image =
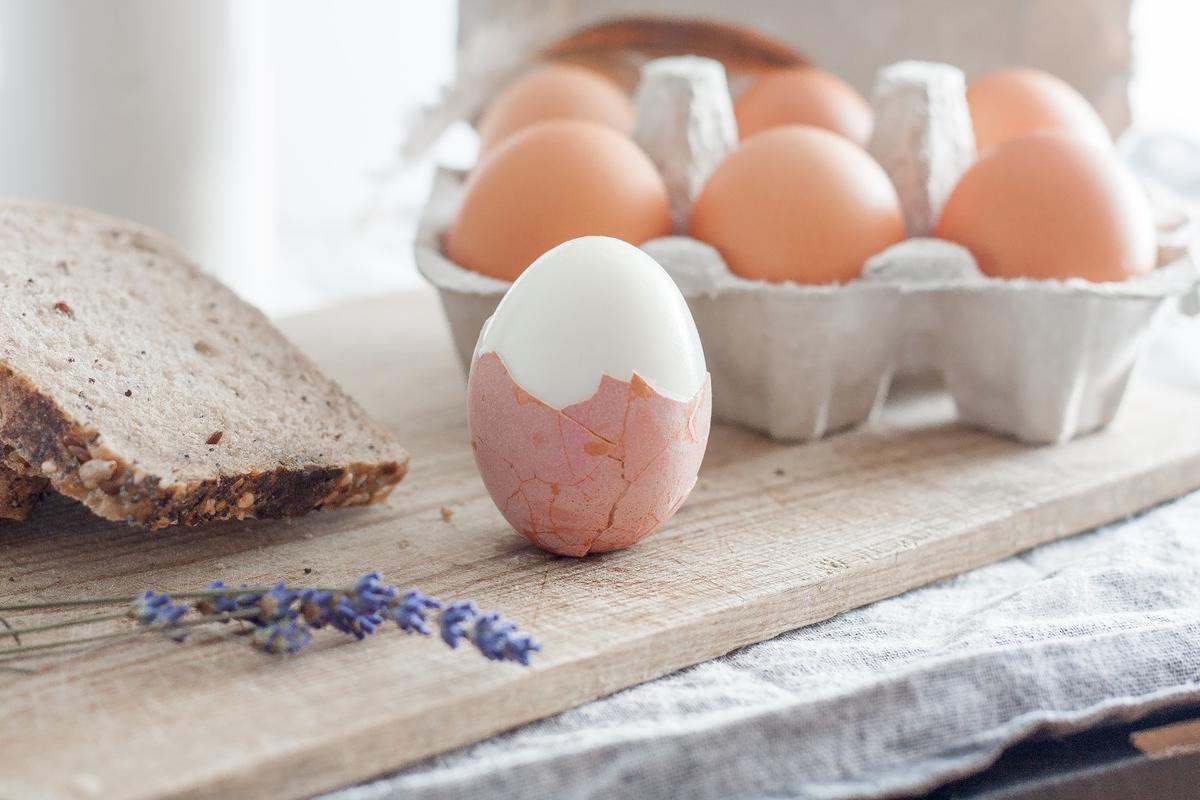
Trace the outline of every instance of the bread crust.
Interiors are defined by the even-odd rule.
[[[338,467],[319,465],[297,469],[286,467],[187,483],[169,483],[144,471],[103,444],[100,433],[80,425],[30,381],[7,366],[0,366],[0,439],[17,457],[7,465],[26,464],[13,470],[25,486],[46,488],[45,480],[58,492],[81,502],[103,519],[140,525],[155,530],[173,525],[196,525],[228,519],[274,519],[299,516],[312,510],[381,503],[408,471],[408,456],[378,463],[355,463]],[[34,497],[24,510],[23,518],[36,501]]]
[[[81,501],[102,518],[158,529],[173,525],[195,525],[230,519],[271,519],[298,516],[314,510],[372,504],[383,501],[407,472],[408,456],[376,463],[355,463],[344,466],[315,465],[301,468],[283,467],[186,483],[169,483],[138,468],[136,464],[103,445],[100,433],[82,426],[24,376],[0,364],[0,440],[21,460],[8,463],[26,464],[18,478],[48,481],[55,491]]]
[[[49,482],[46,478],[28,475],[28,466],[10,447],[2,447],[0,451],[3,455],[3,461],[0,465],[0,518],[16,521],[25,521],[49,488]]]

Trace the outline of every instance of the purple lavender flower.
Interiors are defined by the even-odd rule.
[[[341,632],[353,635],[359,640],[374,633],[384,620],[382,614],[372,609],[371,604],[363,604],[353,595],[340,594],[334,596],[328,621],[330,625]]]
[[[256,628],[251,641],[255,647],[272,654],[293,654],[300,651],[311,642],[312,636],[309,626],[302,620],[294,616],[285,620],[275,622]]]
[[[328,625],[360,640],[374,633],[382,624],[398,594],[397,589],[382,582],[382,575],[376,571],[359,576],[348,593],[333,593],[305,590],[299,594],[303,616],[313,628],[319,628]]]
[[[327,624],[331,624],[333,597],[332,593],[312,588],[306,588],[301,591],[299,598],[299,608],[302,615],[310,626],[315,629],[319,629]]]
[[[394,621],[400,629],[409,632],[416,632],[427,636],[431,634],[425,615],[427,611],[441,609],[443,604],[435,598],[421,592],[414,588],[405,593],[401,600],[389,610],[388,618]]]
[[[173,629],[180,618],[186,614],[189,609],[186,605],[173,603],[169,595],[146,590],[135,599],[130,615],[142,625],[167,630]],[[187,633],[181,629],[175,629],[171,637],[176,641],[183,641]]]
[[[452,648],[457,648],[460,640],[464,638],[470,639],[470,633],[465,626],[471,622],[478,613],[475,604],[471,601],[460,601],[451,604],[445,608],[441,615],[440,626],[441,637],[446,644]]]
[[[368,613],[375,614],[383,612],[399,594],[396,587],[382,583],[382,575],[377,571],[372,571],[361,576],[356,580],[351,593],[356,598],[355,606],[360,609],[360,613]]]
[[[471,636],[472,642],[487,659],[495,661],[513,661],[528,667],[530,654],[541,649],[540,645],[527,635],[517,635],[517,625],[504,620],[498,612],[490,612],[479,616],[475,619]]]
[[[196,602],[195,606],[197,611],[206,616],[217,614],[227,614],[259,608],[259,604],[265,595],[261,592],[250,591],[237,593],[222,581],[216,580],[208,584],[207,588],[217,590],[230,590],[229,594],[210,596]],[[257,617],[245,617],[246,621],[258,624]],[[230,619],[222,619],[222,623],[228,623]],[[247,585],[243,584],[238,588],[246,589]]]
[[[204,606],[202,610],[208,614],[221,613],[231,613],[240,609],[239,601],[235,596],[221,595],[206,599],[197,604],[198,609]],[[222,580],[215,580],[208,584],[208,589],[219,590],[229,588]]]
[[[249,619],[257,626],[264,626],[272,623],[295,618],[298,611],[292,608],[293,603],[299,598],[300,593],[294,590],[288,589],[284,582],[280,582],[273,588],[259,597],[255,604],[261,613]]]
[[[147,590],[135,599],[133,609],[131,613],[138,622],[143,625],[161,627],[172,625],[188,611],[187,606],[173,603],[169,595],[164,593],[157,593],[151,590]]]
[[[361,639],[376,632],[388,619],[407,632],[431,635],[433,622],[429,613],[441,610],[436,618],[442,640],[454,649],[464,638],[491,661],[509,661],[528,666],[531,654],[542,649],[529,635],[519,634],[516,625],[503,619],[498,612],[480,613],[472,601],[455,602],[444,608],[440,601],[413,588],[401,595],[395,586],[385,584],[379,572],[369,572],[359,577],[349,589],[343,591],[288,587],[283,581],[268,590],[230,587],[218,580],[210,583],[208,589],[216,591],[194,602],[194,609],[207,617],[228,613],[255,625],[252,642],[255,647],[271,653],[291,654],[300,651],[311,642],[313,630],[328,626]],[[145,626],[161,628],[179,642],[186,636],[185,627],[177,624],[190,606],[174,603],[169,595],[148,591],[137,597],[129,614]]]

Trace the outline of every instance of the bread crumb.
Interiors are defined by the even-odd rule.
[[[443,521],[448,523],[452,520],[454,515],[454,511],[448,507],[444,506],[441,506],[440,511]]]
[[[80,480],[84,487],[90,490],[98,488],[100,484],[112,478],[115,473],[117,466],[115,461],[100,459],[93,459],[81,464],[78,470]]]
[[[251,492],[247,491],[240,496],[237,502],[238,509],[247,509],[254,505],[255,495]]]
[[[73,310],[66,302],[60,301],[54,304],[54,308],[72,319],[76,318]]]
[[[216,431],[206,440],[206,444],[211,445],[217,445],[221,440],[223,436],[223,431]]]

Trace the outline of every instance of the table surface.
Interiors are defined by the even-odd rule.
[[[888,596],[1131,513],[1200,485],[1200,427],[1179,424],[1200,417],[1200,394],[1143,383],[1112,430],[1060,447],[1034,449],[955,425],[944,397],[897,402],[875,427],[804,446],[780,446],[743,431],[717,426],[695,495],[665,530],[627,552],[580,560],[549,558],[509,531],[482,489],[466,442],[462,379],[431,294],[422,293],[363,301],[287,322],[289,334],[408,445],[414,456],[412,473],[387,507],[314,516],[291,522],[234,524],[153,534],[97,521],[73,503],[56,502],[30,526],[6,526],[4,551],[11,579],[0,588],[4,598],[131,594],[145,587],[193,587],[217,577],[233,581],[341,582],[369,568],[447,598],[470,596],[506,612],[547,645],[529,671],[391,632],[358,645],[327,640],[299,658],[277,661],[231,645],[176,647],[159,641],[93,651],[3,687],[9,718],[31,721],[0,730],[0,794],[19,796],[218,796],[254,791],[294,797],[351,783]],[[155,769],[149,770],[129,753],[154,753]]]

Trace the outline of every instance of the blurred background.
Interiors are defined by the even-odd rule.
[[[540,33],[559,35],[604,6],[625,12],[670,13],[686,5],[678,2],[444,2],[406,3],[378,0],[0,0],[0,192],[86,205],[138,219],[173,234],[208,268],[271,315],[299,312],[351,296],[417,286],[410,244],[435,161],[469,166],[477,146],[469,124],[452,125],[433,147],[407,162],[400,154],[408,133],[456,80],[458,44],[480,34],[528,49]],[[984,51],[994,26],[964,27],[951,17],[1001,8],[1019,39],[1052,52],[1058,39],[1071,44],[1059,57],[1073,63],[1111,62],[1120,85],[1080,86],[1115,128],[1130,111],[1132,124],[1121,141],[1127,158],[1195,201],[1200,201],[1200,103],[1196,103],[1195,76],[1200,75],[1200,4],[1192,0],[1082,0],[1118,33],[1097,39],[1092,23],[1075,25],[1076,0],[1022,0],[998,6],[996,0],[855,0],[853,12],[822,11],[814,1],[790,4],[802,30],[805,12],[820,16],[816,30],[862,40],[865,15],[930,21],[929,43],[913,45],[908,57],[935,57],[944,50]],[[802,52],[859,84],[864,80],[822,60],[819,43],[792,42]],[[738,18],[752,21],[775,5],[761,1],[738,5]],[[877,35],[895,38],[885,23]],[[1129,75],[1127,108],[1121,103]],[[864,75],[876,68],[864,58]]]

